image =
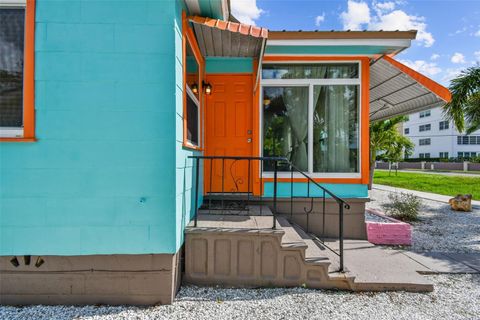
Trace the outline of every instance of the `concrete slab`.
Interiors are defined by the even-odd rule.
[[[478,271],[459,261],[442,253],[437,252],[415,253],[417,252],[404,251],[403,254],[427,268],[429,270],[416,270],[422,273],[429,274],[443,273],[454,274],[463,274],[478,273]]]
[[[480,253],[444,253],[444,256],[445,255],[470,267],[470,268],[475,269],[479,274],[480,272]]]
[[[355,278],[355,290],[370,291],[397,290],[402,290],[418,292],[433,291],[433,285],[430,281],[416,271],[423,271],[428,269],[422,265],[406,256],[401,251],[389,249],[374,245],[365,240],[344,240],[344,248],[345,264],[349,271]],[[332,248],[338,249],[338,241],[327,241],[327,245]]]

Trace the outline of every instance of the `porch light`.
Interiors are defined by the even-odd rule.
[[[197,83],[194,83],[191,85],[191,89],[194,94],[198,94],[198,85]]]
[[[212,92],[212,87],[210,83],[207,83],[203,81],[202,84],[203,85],[205,94],[210,95]]]

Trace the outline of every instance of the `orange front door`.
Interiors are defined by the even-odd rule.
[[[205,155],[210,156],[241,156],[248,157],[253,155],[253,113],[252,106],[253,98],[252,75],[212,75],[207,77],[207,81],[212,85],[212,95],[207,95],[206,112]],[[248,185],[249,175],[253,177],[253,161],[249,170],[248,162],[239,160],[214,160],[212,164],[209,160],[204,160],[205,176],[204,183],[206,192],[244,192],[251,191],[252,184]]]

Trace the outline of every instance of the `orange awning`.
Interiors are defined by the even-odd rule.
[[[373,63],[370,67],[370,116],[371,120],[380,120],[389,118],[400,115],[404,115],[443,105],[451,100],[451,95],[448,89],[416,71],[388,56],[384,56]]]
[[[196,16],[191,16],[187,18],[193,25],[199,46],[203,56],[208,57],[254,57],[258,58],[261,54],[262,46],[268,35],[268,30],[260,27],[235,22]]]

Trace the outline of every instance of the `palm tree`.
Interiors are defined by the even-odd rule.
[[[412,152],[414,145],[409,139],[400,134],[400,133],[397,129],[398,124],[407,120],[406,116],[399,116],[389,119],[372,122],[370,125],[370,171],[369,190],[372,186],[375,166],[375,161],[378,153],[383,153],[387,159],[400,159],[404,154],[408,155]]]
[[[444,106],[444,112],[448,120],[452,120],[459,131],[463,132],[466,126],[466,131],[468,134],[480,128],[480,65],[477,64],[476,66],[463,70],[459,76],[451,81],[449,88],[452,94],[452,98],[450,102]],[[465,126],[465,119],[467,125]]]

